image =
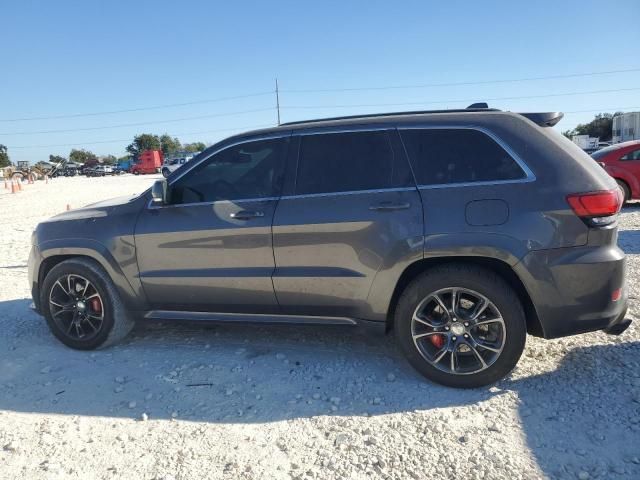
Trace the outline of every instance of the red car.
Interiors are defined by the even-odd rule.
[[[640,140],[635,140],[614,145],[597,151],[592,154],[592,157],[603,166],[607,173],[615,179],[624,193],[624,198],[625,202],[632,199],[640,199]]]

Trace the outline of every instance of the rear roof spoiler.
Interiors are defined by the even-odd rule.
[[[563,118],[564,114],[561,112],[534,112],[530,113],[517,113],[523,116],[540,126],[545,127],[551,127],[555,125]],[[468,106],[466,110],[489,109],[488,104],[484,102],[478,102]]]
[[[545,127],[553,127],[563,118],[564,114],[561,112],[539,112],[535,113],[518,113],[527,118],[535,123],[540,126]]]

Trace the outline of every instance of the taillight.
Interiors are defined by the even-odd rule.
[[[601,226],[611,224],[616,220],[616,216],[623,204],[623,195],[620,189],[617,188],[613,190],[573,194],[567,196],[567,201],[573,210],[575,214],[589,224],[596,226]]]

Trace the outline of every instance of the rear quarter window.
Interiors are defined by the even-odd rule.
[[[492,138],[483,132],[472,129],[408,129],[400,132],[419,185],[433,185],[516,180],[525,178],[526,174],[510,154]]]

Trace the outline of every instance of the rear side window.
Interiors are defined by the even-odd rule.
[[[296,194],[308,194],[342,192],[388,188],[394,186],[395,179],[394,170],[394,157],[387,131],[368,131],[363,132],[333,133],[301,136],[300,151],[296,187]]]
[[[414,129],[401,131],[401,135],[414,169],[418,185],[430,185],[514,180],[525,178],[525,173],[509,153],[490,137],[481,131],[470,129]]]

